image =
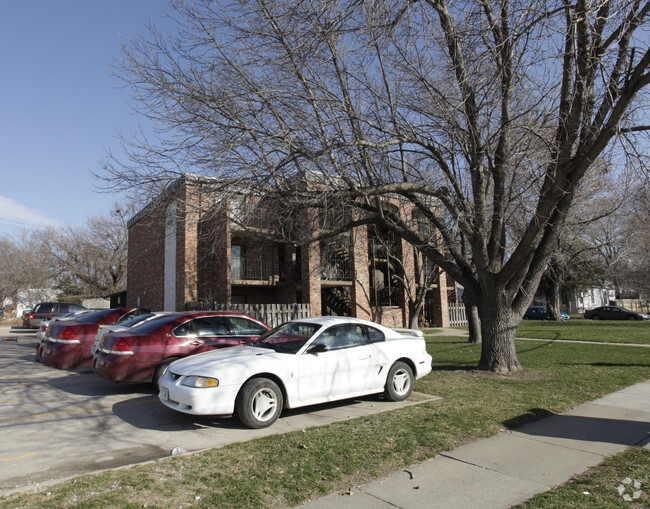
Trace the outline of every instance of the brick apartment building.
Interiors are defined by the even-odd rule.
[[[413,247],[376,228],[363,226],[335,238],[300,246],[285,242],[266,241],[249,222],[244,228],[241,220],[232,220],[243,210],[242,199],[231,193],[224,199],[203,178],[186,176],[178,180],[159,197],[134,216],[128,223],[128,260],[127,305],[159,310],[185,310],[190,303],[202,301],[236,304],[309,304],[312,316],[327,315],[357,316],[395,327],[403,327],[409,324],[406,291],[395,276],[398,268],[392,260],[399,259],[406,274],[414,270]],[[441,273],[428,291],[424,314],[429,323],[441,326],[449,325],[448,294],[454,295],[453,284],[448,288],[445,274]]]

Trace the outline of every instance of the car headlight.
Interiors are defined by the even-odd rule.
[[[181,385],[198,388],[211,387],[218,387],[219,383],[217,379],[208,377],[196,376],[188,376],[181,381]]]

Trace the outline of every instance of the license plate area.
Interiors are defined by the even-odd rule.
[[[170,400],[169,399],[169,390],[165,387],[160,387],[159,392],[159,399],[166,401]]]

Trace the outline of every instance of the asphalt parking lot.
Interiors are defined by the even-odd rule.
[[[374,396],[284,412],[276,423],[267,429],[253,430],[243,427],[236,418],[217,418],[190,416],[173,411],[160,403],[152,386],[145,384],[117,384],[99,378],[90,371],[64,371],[44,366],[35,361],[36,334],[34,329],[0,327],[0,465],[0,495],[41,488],[65,478],[83,473],[123,466],[169,456],[175,453],[188,453],[253,439],[394,409],[430,400],[429,396],[415,394],[405,402],[386,402],[378,396]]]

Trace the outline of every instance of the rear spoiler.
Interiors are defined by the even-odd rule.
[[[424,336],[424,334],[421,330],[417,329],[397,328],[395,328],[391,329],[401,334],[422,337]]]

